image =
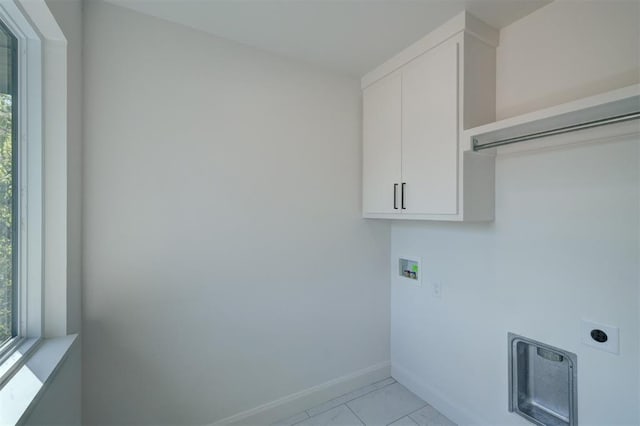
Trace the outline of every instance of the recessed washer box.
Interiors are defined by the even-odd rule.
[[[398,258],[398,274],[400,278],[408,280],[412,282],[417,285],[421,285],[422,270],[421,267],[421,259],[417,257],[410,257],[402,256]]]
[[[517,335],[508,333],[509,347],[509,411],[514,412],[535,424],[543,426],[577,426],[577,356],[567,351]]]

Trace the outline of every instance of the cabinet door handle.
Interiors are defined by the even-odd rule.
[[[406,209],[405,204],[405,189],[406,183],[403,182],[401,188],[401,209]]]
[[[398,210],[397,203],[397,189],[398,185],[397,183],[393,185],[393,197],[394,201],[393,206],[394,204],[394,209]]]

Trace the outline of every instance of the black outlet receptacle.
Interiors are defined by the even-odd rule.
[[[600,343],[605,343],[608,339],[608,338],[607,334],[603,331],[599,329],[593,329],[590,334],[593,340],[594,340]]]

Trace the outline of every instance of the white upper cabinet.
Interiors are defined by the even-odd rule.
[[[458,16],[363,77],[363,216],[370,218],[414,219],[459,221],[466,220],[493,220],[493,187],[494,165],[493,156],[468,152],[464,154],[460,148],[459,137],[463,129],[487,123],[495,120],[495,48],[498,32],[464,12]]]
[[[399,192],[398,188],[401,177],[401,79],[400,73],[394,73],[375,82],[363,91],[363,137],[367,142],[363,147],[364,172],[364,178],[367,184],[363,189],[363,200],[370,212],[382,214],[393,213],[400,208]]]
[[[405,212],[411,214],[431,213],[436,214],[457,214],[457,173],[458,83],[458,44],[454,39],[432,49],[414,60],[402,70],[402,180],[404,184]]]

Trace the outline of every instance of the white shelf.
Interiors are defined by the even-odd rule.
[[[469,129],[463,132],[461,142],[461,150],[466,151],[472,151],[474,138],[480,144],[488,143],[504,139],[526,135],[596,120],[640,111],[640,85],[633,85],[627,87],[585,98],[518,116],[509,118],[485,125]],[[495,152],[495,149],[490,149],[486,152]]]

